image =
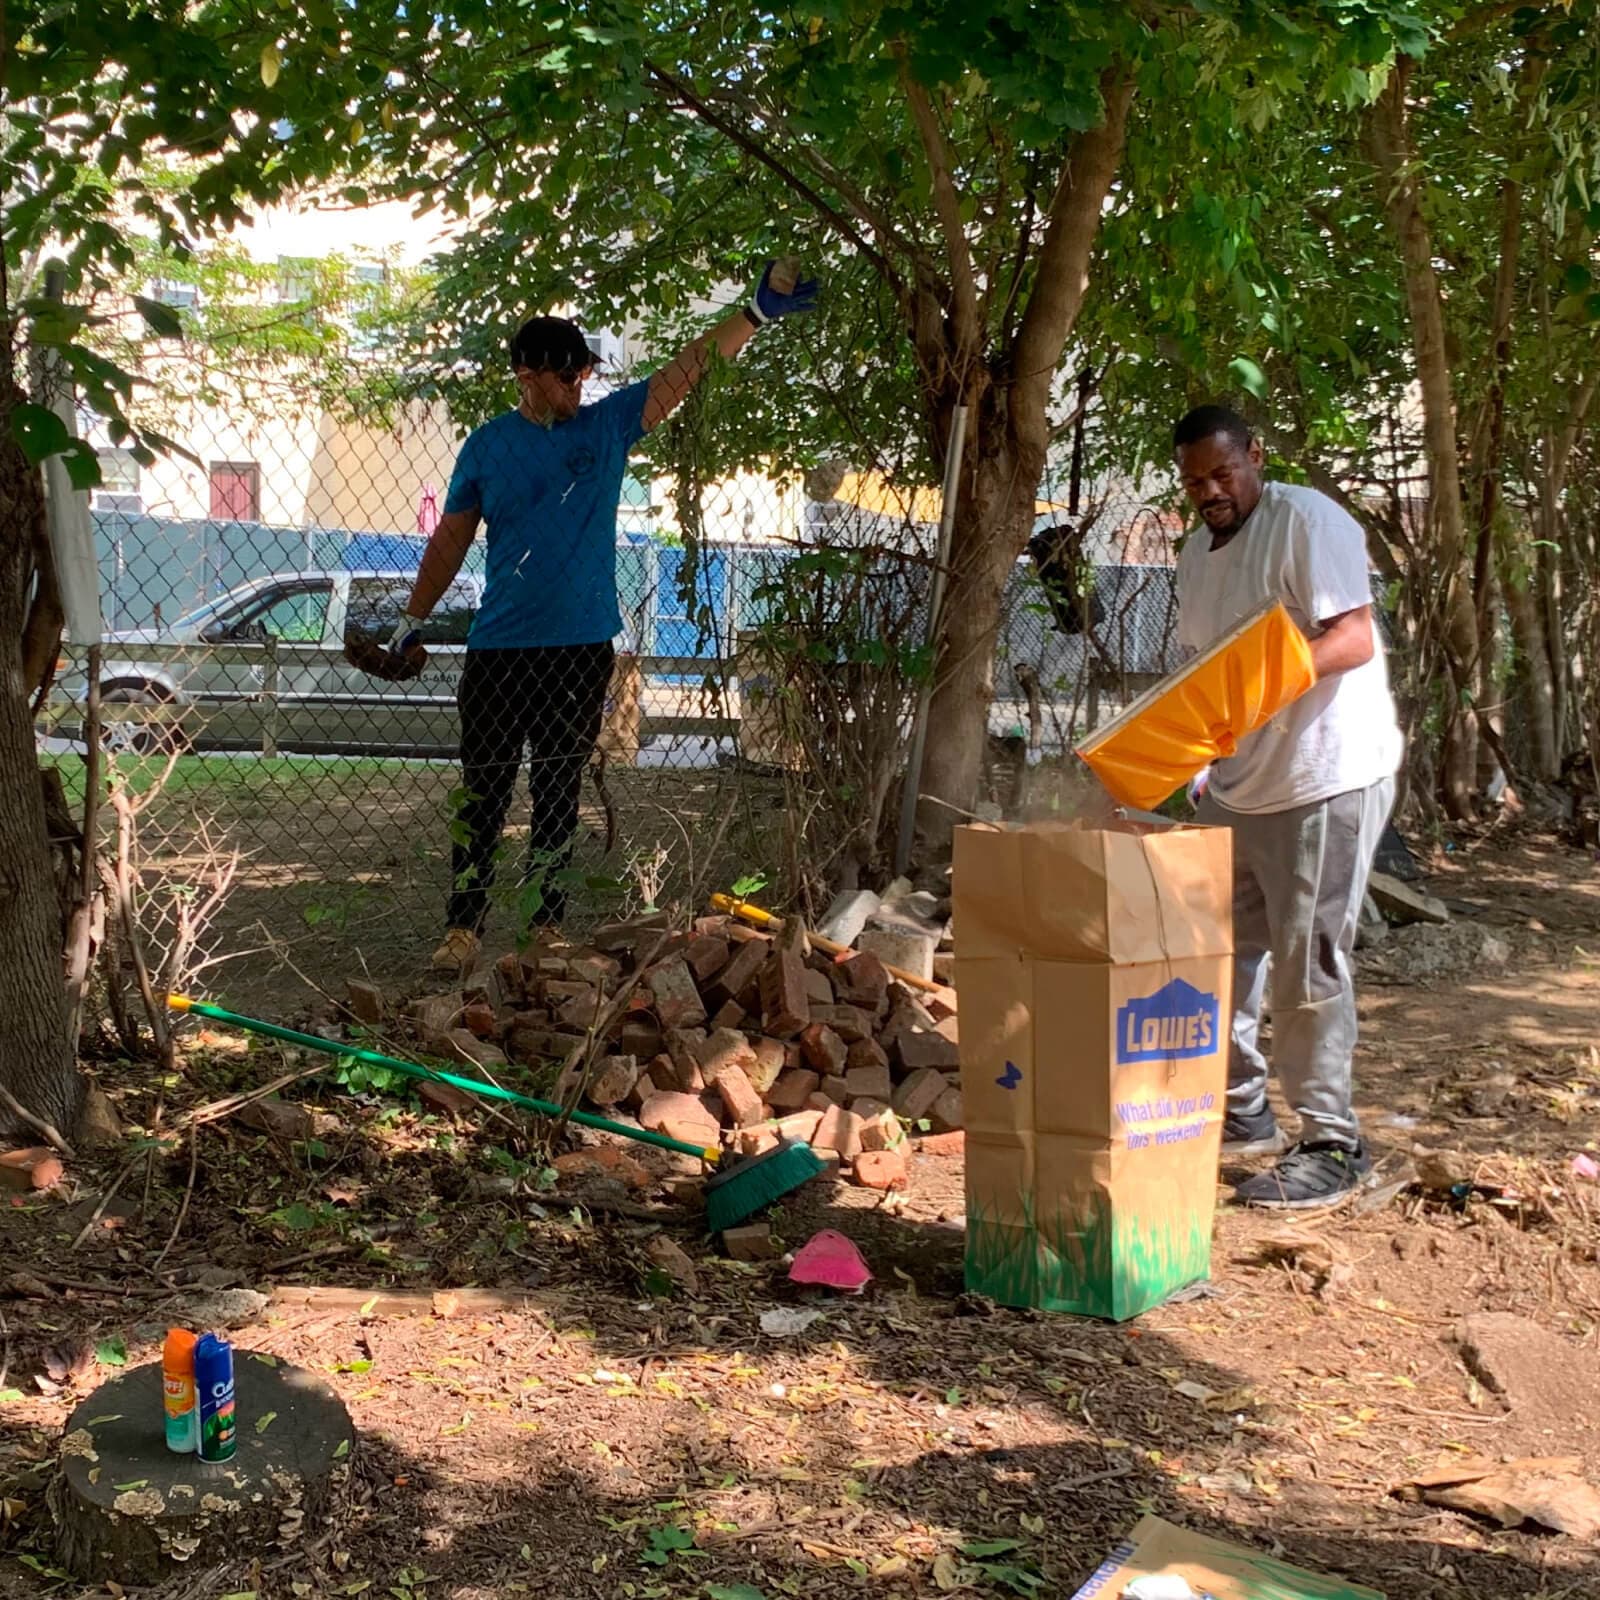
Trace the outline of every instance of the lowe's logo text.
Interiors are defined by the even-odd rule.
[[[1217,1049],[1220,1035],[1218,998],[1214,994],[1204,993],[1182,979],[1175,979],[1148,997],[1131,999],[1117,1010],[1116,1058],[1118,1065],[1160,1060],[1206,1057]]]

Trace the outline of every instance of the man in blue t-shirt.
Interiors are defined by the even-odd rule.
[[[629,451],[673,410],[706,372],[713,352],[730,359],[767,322],[814,307],[815,282],[775,287],[770,262],[749,304],[697,339],[659,372],[583,407],[580,387],[597,362],[576,322],[544,315],[525,322],[509,344],[520,395],[518,406],[471,433],[460,452],[440,522],[424,552],[410,600],[388,649],[402,656],[458,572],[481,520],[487,525],[487,566],[482,603],[471,629],[458,697],[464,798],[455,831],[446,937],[432,959],[436,969],[465,974],[477,960],[501,834],[524,753],[530,760],[531,825],[525,882],[543,868],[542,897],[534,922],[559,924],[565,905],[556,877],[571,855],[583,771],[599,734],[620,621],[615,574],[616,518]]]

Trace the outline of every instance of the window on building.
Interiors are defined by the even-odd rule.
[[[308,307],[314,299],[317,281],[317,264],[313,258],[280,255],[278,259],[278,299],[285,304],[305,303]]]
[[[101,485],[92,491],[91,502],[95,509],[136,514],[142,512],[141,467],[129,448],[107,448],[96,452],[101,474]]]
[[[350,339],[352,347],[367,352],[377,347],[381,338],[378,326],[384,303],[384,292],[388,279],[388,267],[382,264],[362,264],[353,267],[351,273],[352,288],[349,312]]]
[[[198,304],[199,298],[197,285],[159,278],[150,285],[150,298],[166,305],[179,309],[194,309]]]
[[[260,483],[259,468],[256,463],[214,462],[209,466],[210,515],[214,520],[260,521]]]

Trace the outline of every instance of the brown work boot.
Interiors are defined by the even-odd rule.
[[[481,940],[477,934],[467,928],[451,928],[431,959],[432,968],[436,971],[465,978],[475,966],[481,951]]]

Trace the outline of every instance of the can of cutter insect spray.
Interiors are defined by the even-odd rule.
[[[198,1422],[195,1380],[195,1352],[198,1341],[196,1334],[181,1328],[172,1328],[164,1340],[162,1365],[166,1445],[176,1453],[193,1454],[198,1448]]]
[[[205,1334],[197,1343],[194,1360],[199,1426],[198,1453],[202,1461],[216,1463],[232,1459],[237,1447],[234,1371],[232,1345],[213,1334]]]

